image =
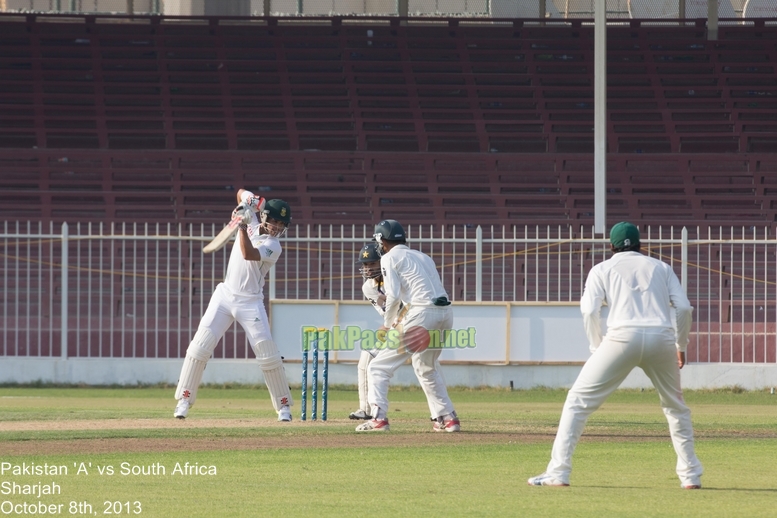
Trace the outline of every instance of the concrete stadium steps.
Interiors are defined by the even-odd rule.
[[[285,21],[234,24],[226,20],[185,23],[156,17],[120,22],[97,16],[65,19],[31,16],[0,16],[4,52],[0,59],[0,163],[3,167],[2,215],[58,221],[222,222],[238,186],[250,185],[293,204],[296,222],[376,220],[391,216],[407,222],[587,224],[592,221],[593,79],[593,30],[576,21],[543,27],[523,22],[486,27],[460,19],[430,26],[333,18],[300,27]],[[777,135],[774,26],[722,26],[719,41],[707,41],[703,25],[660,27],[633,23],[608,30],[608,148],[611,154],[609,204],[612,219],[633,219],[652,223],[775,225],[775,208],[770,200]],[[695,166],[729,165],[741,153],[739,168],[712,181]],[[458,209],[464,201],[479,204],[479,214],[466,216]]]
[[[570,227],[574,231],[593,224],[593,157],[589,155],[511,155],[429,154],[417,155],[332,153],[308,155],[284,152],[261,158],[245,156],[225,160],[220,152],[147,151],[141,154],[97,152],[97,158],[84,150],[0,150],[0,164],[5,172],[0,178],[0,215],[7,220],[58,222],[147,224],[168,223],[205,224],[220,228],[228,220],[237,187],[249,186],[267,198],[278,197],[291,203],[294,223],[371,224],[385,218],[395,218],[406,224],[489,225]],[[777,161],[772,154],[673,155],[612,155],[608,161],[608,213],[612,221],[627,219],[655,226],[722,227],[741,226],[773,229],[777,218],[777,203],[772,200],[777,182]]]

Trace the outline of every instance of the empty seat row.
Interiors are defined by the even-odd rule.
[[[227,156],[216,151],[184,152],[152,151],[92,156],[88,150],[72,151],[0,150],[0,164],[5,172],[1,179],[0,212],[5,220],[145,224],[182,222],[193,225],[222,225],[230,213],[237,188],[248,187],[267,198],[281,198],[292,204],[294,223],[343,223],[366,224],[389,217],[410,223],[453,224],[561,225],[576,228],[594,223],[594,163],[591,154],[515,155],[451,153],[399,154],[375,153],[311,153],[235,154]],[[777,216],[777,205],[773,200],[777,187],[777,158],[772,154],[725,155],[633,154],[611,156],[607,164],[607,204],[609,218],[649,222],[653,225],[719,226],[741,225],[774,227]]]
[[[446,152],[451,151],[506,153],[592,152],[593,29],[579,26],[533,27],[518,24],[483,27],[466,26],[461,23],[423,28],[389,23],[355,26],[334,23],[310,27],[264,24],[181,25],[151,18],[132,23],[49,23],[30,18],[2,24],[10,31],[1,41],[8,50],[0,59],[0,110],[3,114],[0,147],[14,148],[238,150],[249,151],[315,150],[328,151]],[[777,142],[774,66],[776,29],[763,28],[760,38],[740,39],[741,33],[755,34],[752,27],[727,28],[720,42],[707,41],[700,26],[666,28],[616,27],[610,30],[608,58],[609,151],[622,153],[705,152],[751,152],[765,150]],[[718,119],[695,124],[696,113],[714,109]]]

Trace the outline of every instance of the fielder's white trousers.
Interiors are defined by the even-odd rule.
[[[689,409],[683,401],[674,331],[652,328],[631,328],[607,333],[602,343],[586,363],[568,394],[562,413],[549,464],[546,472],[561,481],[568,484],[571,470],[571,459],[588,417],[593,412],[600,407],[610,394],[619,386],[634,367],[640,367],[651,380],[660,397],[660,402],[668,423],[671,437],[677,457],[676,471],[682,485],[699,484],[703,469],[695,454],[692,424]]]
[[[410,358],[416,376],[426,396],[432,419],[452,413],[454,409],[453,404],[449,397],[444,379],[440,371],[438,359],[442,351],[441,349],[430,349],[417,353],[411,353],[401,349],[382,349],[369,364],[368,371],[369,381],[368,398],[373,416],[377,416],[375,406],[386,412],[389,408],[388,395],[390,380],[398,368]],[[412,306],[403,322],[404,328],[408,329],[415,326],[421,326],[428,330],[446,330],[452,328],[453,314],[450,307],[422,306]]]

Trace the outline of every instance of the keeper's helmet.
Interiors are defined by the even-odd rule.
[[[291,221],[291,210],[289,204],[283,200],[279,199],[272,199],[267,201],[261,215],[261,223],[260,227],[264,233],[277,237],[280,237],[284,235]]]
[[[378,251],[378,245],[375,241],[362,246],[357,263],[362,265],[359,271],[362,276],[365,280],[370,279],[376,279],[381,276],[380,259],[380,255]]]
[[[406,243],[406,236],[405,231],[398,221],[391,219],[380,221],[375,227],[373,236],[378,245],[377,249],[379,254],[382,254],[384,251],[382,246],[384,241],[400,243]]]

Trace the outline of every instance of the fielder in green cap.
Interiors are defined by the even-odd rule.
[[[640,253],[640,237],[638,228],[631,223],[621,222],[612,227],[609,235],[613,257],[594,266],[589,273],[580,305],[585,329],[592,355],[583,367],[565,402],[549,462],[545,472],[528,480],[530,486],[566,486],[570,484],[571,458],[589,415],[599,407],[635,367],[640,367],[651,380],[659,395],[677,457],[676,472],[683,489],[701,489],[702,465],[696,457],[690,411],[683,399],[679,372],[684,364],[693,310],[673,270],[668,264]],[[606,303],[609,309],[606,334],[602,335],[601,307]]]
[[[613,252],[628,251],[639,251],[640,247],[640,234],[638,228],[634,225],[628,222],[620,222],[613,226],[610,232],[610,241]]]

